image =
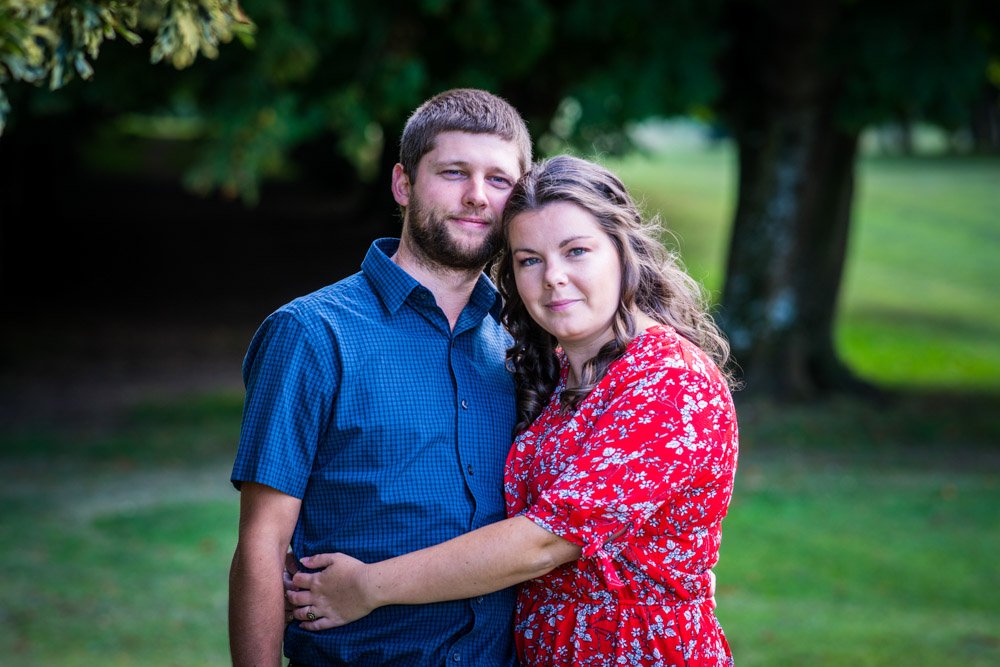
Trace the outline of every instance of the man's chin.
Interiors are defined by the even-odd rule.
[[[439,253],[439,257],[442,262],[451,268],[470,270],[481,270],[496,253],[492,251],[491,246],[483,240],[478,243],[470,244],[453,243]]]

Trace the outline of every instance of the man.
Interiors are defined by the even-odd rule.
[[[385,607],[356,624],[313,634],[293,623],[285,629],[282,574],[288,544],[297,555],[340,551],[369,562],[427,547],[504,518],[503,469],[514,422],[513,384],[503,364],[509,339],[499,323],[499,296],[481,269],[500,247],[499,219],[512,186],[531,162],[530,139],[523,120],[507,102],[481,90],[457,89],[432,97],[413,113],[402,134],[400,163],[392,171],[392,194],[404,213],[401,240],[379,239],[370,248],[359,273],[283,306],[263,323],[250,344],[243,369],[247,390],[240,444],[231,480],[242,491],[239,537],[230,575],[230,643],[234,665],[280,665],[282,638],[292,665],[514,665],[512,638],[512,590],[468,600],[428,605]]]

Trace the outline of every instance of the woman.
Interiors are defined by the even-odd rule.
[[[508,356],[518,386],[518,433],[507,462],[506,489],[509,519],[424,550],[368,565],[339,553],[303,559],[304,566],[324,571],[297,575],[290,598],[305,629],[321,629],[353,621],[386,604],[411,604],[469,598],[521,582],[515,626],[518,655],[524,665],[730,665],[733,658],[712,609],[710,568],[717,562],[722,520],[731,497],[738,447],[736,419],[724,372],[729,347],[705,311],[698,286],[656,240],[656,225],[645,223],[622,183],[602,166],[563,155],[540,163],[519,182],[506,205],[502,224],[507,245],[497,269],[497,284],[505,300],[504,321],[515,340]]]

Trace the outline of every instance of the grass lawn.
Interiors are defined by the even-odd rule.
[[[832,405],[776,408],[758,405],[741,406],[741,425],[744,435],[736,491],[726,523],[719,567],[718,614],[740,665],[995,665],[1000,661],[1000,606],[994,593],[1000,581],[995,555],[1000,549],[1000,448],[1000,430],[995,419],[1000,399],[949,399],[911,395],[886,408],[841,401]]]
[[[845,401],[823,406],[776,407],[763,404],[741,405],[742,450],[734,502],[726,523],[719,575],[718,612],[740,665],[1000,665],[1000,605],[994,596],[1000,582],[995,556],[1000,550],[1000,487],[997,413],[1000,401],[991,398],[908,395],[885,407]],[[225,665],[228,660],[225,617],[227,572],[235,537],[238,498],[227,481],[240,407],[236,396],[143,409],[112,430],[89,434],[6,434],[0,468],[6,482],[0,494],[0,568],[5,574],[0,593],[0,654],[18,665]]]
[[[241,405],[240,396],[215,396],[184,404],[137,409],[117,426],[90,433],[24,432],[3,434],[0,474],[5,481],[0,497],[0,566],[5,574],[0,589],[0,654],[13,665],[228,665],[226,617],[228,567],[235,542],[239,497],[228,482]]]
[[[996,291],[1000,281],[1000,264],[995,257],[1000,241],[1000,158],[939,157],[918,159],[870,158],[860,160],[854,216],[836,336],[841,353],[861,375],[886,386],[1000,391],[1000,302]],[[607,163],[627,182],[649,213],[659,213],[678,241],[689,270],[716,296],[721,292],[730,221],[735,205],[735,153],[727,143],[710,150],[679,152],[651,157],[636,156]]]
[[[857,217],[838,333],[844,356],[870,379],[907,390],[889,404],[847,402],[779,407],[764,403],[740,404],[742,446],[736,493],[726,524],[719,572],[718,611],[739,665],[1000,665],[1000,574],[995,554],[1000,553],[1000,318],[991,290],[1000,282],[991,257],[998,231],[1000,161],[935,159],[902,161],[868,159],[861,165]],[[210,395],[180,403],[148,405],[97,429],[69,432],[55,426],[15,430],[0,426],[0,563],[0,656],[15,665],[228,665],[225,611],[228,566],[235,540],[238,498],[227,481],[239,424],[240,396]],[[614,164],[651,209],[660,210],[678,236],[689,268],[713,290],[720,289],[726,221],[732,208],[733,155],[724,146],[718,150],[651,159],[638,157]]]

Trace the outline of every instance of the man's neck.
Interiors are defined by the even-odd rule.
[[[483,269],[468,270],[443,267],[432,262],[418,253],[403,240],[400,244],[397,251],[391,258],[394,262],[433,294],[437,305],[441,308],[448,320],[450,328],[454,329],[459,317],[469,300]]]

